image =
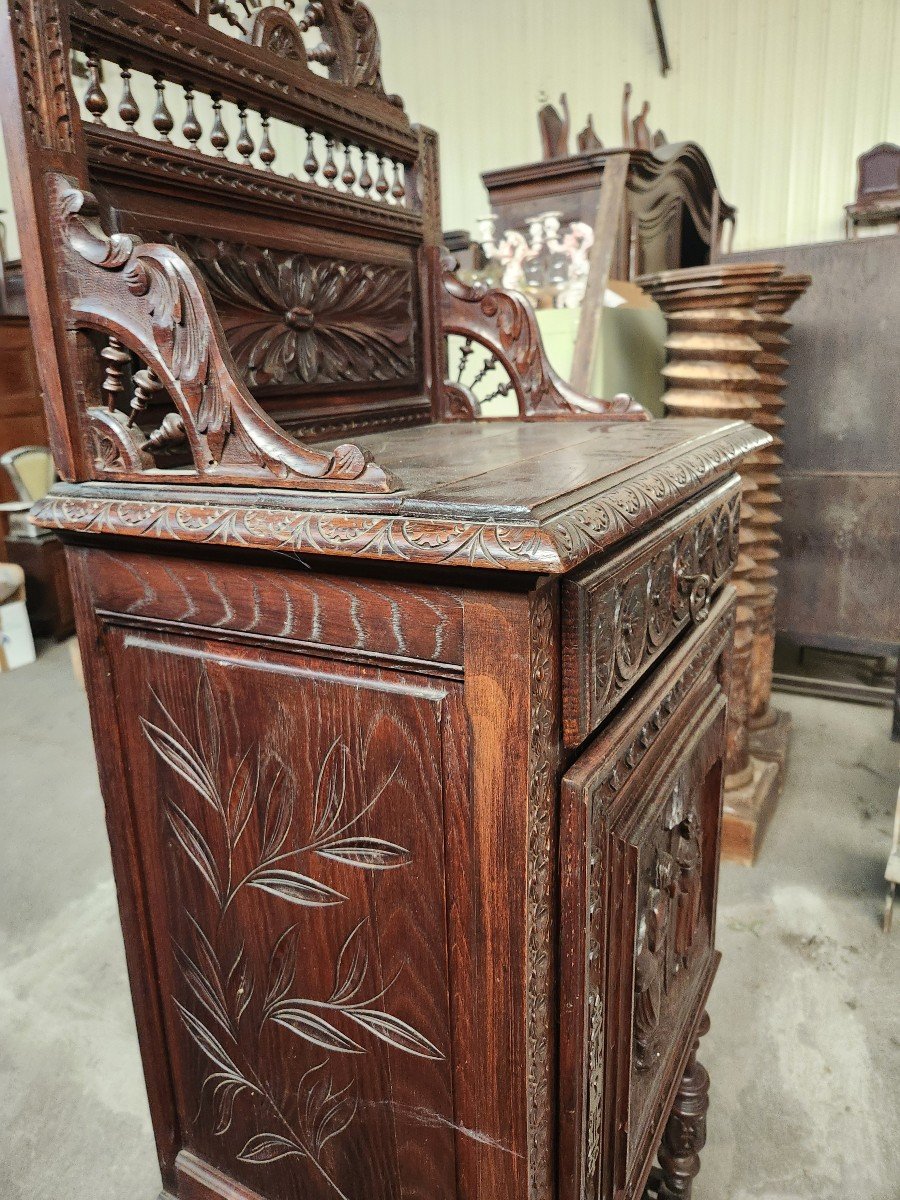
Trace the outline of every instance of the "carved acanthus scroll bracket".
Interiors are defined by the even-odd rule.
[[[618,396],[611,400],[583,396],[570,386],[555,372],[546,355],[534,310],[523,295],[498,288],[464,283],[456,274],[456,262],[445,253],[439,262],[442,328],[444,336],[455,335],[485,347],[506,371],[517,399],[520,418],[529,420],[578,417],[626,420],[648,420],[648,413],[629,396]],[[442,387],[442,417],[447,420],[473,419],[478,415],[476,398],[467,389],[448,381]]]
[[[70,320],[74,329],[99,331],[110,335],[140,358],[176,408],[195,468],[194,477],[205,482],[373,492],[393,491],[398,482],[355,445],[342,445],[331,451],[308,448],[288,435],[261,409],[241,381],[204,282],[186,256],[167,245],[146,243],[124,234],[107,235],[99,225],[96,200],[59,174],[49,177],[69,289]],[[162,440],[152,434],[147,440],[129,423],[103,418],[90,406],[88,420],[98,470],[128,478],[147,476],[146,454]],[[190,481],[191,473],[179,472],[181,481]]]

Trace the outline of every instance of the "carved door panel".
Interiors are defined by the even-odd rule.
[[[387,671],[267,652],[265,662],[244,647],[113,629],[108,633],[142,877],[147,896],[179,1138],[178,1172],[211,1188],[196,1195],[232,1195],[230,1180],[274,1200],[437,1200],[455,1195],[454,1102],[450,1054],[449,967],[443,846],[445,806],[452,809],[454,771],[448,768],[455,685]]]
[[[699,1019],[715,969],[714,931],[724,747],[725,694],[722,686],[733,623],[733,595],[730,589],[714,608],[711,619],[679,648],[565,776],[562,792],[561,1131],[561,1195],[564,1200],[611,1200],[638,1195],[657,1144],[695,1022]]]

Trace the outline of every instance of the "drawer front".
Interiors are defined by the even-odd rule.
[[[740,497],[740,482],[735,476],[673,516],[663,526],[609,560],[566,581],[563,590],[564,741],[568,747],[580,745],[636,683],[671,642],[686,626],[706,620],[712,596],[727,578],[737,559]]]
[[[702,1010],[715,968],[714,930],[723,771],[726,684],[734,617],[734,592],[730,588],[713,606],[710,618],[633,697],[622,713],[570,770],[563,781],[561,827],[560,1162],[561,1200],[612,1199],[638,1193],[658,1142],[696,1022]]]

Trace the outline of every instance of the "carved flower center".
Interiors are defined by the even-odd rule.
[[[310,329],[314,323],[315,319],[315,315],[310,309],[300,306],[296,306],[287,311],[284,316],[285,324],[290,328],[297,331],[304,331]]]

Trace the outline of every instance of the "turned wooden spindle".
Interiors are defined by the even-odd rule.
[[[131,358],[130,354],[122,345],[117,338],[110,336],[106,345],[100,352],[100,356],[105,365],[102,389],[105,395],[106,406],[111,412],[119,408],[119,402],[126,390],[124,375],[125,369]]]
[[[266,170],[272,170],[274,162],[277,156],[275,148],[271,140],[270,131],[270,118],[268,112],[261,112],[262,137],[259,149],[259,158]]]
[[[364,146],[361,150],[361,173],[359,179],[359,186],[364,196],[368,196],[374,184],[374,180],[369,170],[368,157],[368,151]]]
[[[196,115],[194,107],[194,92],[191,84],[185,84],[184,89],[186,108],[185,117],[181,129],[182,135],[192,148],[196,146],[202,135],[202,127]]]
[[[353,168],[351,156],[351,144],[347,141],[344,142],[344,164],[341,176],[342,183],[347,190],[351,190],[356,180],[356,174]]]
[[[89,48],[86,52],[86,63],[88,71],[88,86],[85,92],[83,100],[84,105],[96,124],[105,124],[103,118],[108,108],[108,101],[101,84],[101,61],[97,52]]]
[[[401,175],[401,165],[394,161],[393,168],[393,184],[391,188],[391,195],[397,203],[401,202],[405,195],[405,187]]]
[[[755,757],[776,762],[782,775],[785,768],[790,721],[789,715],[771,706],[772,671],[775,637],[776,582],[780,540],[777,528],[781,503],[781,484],[783,409],[784,368],[788,365],[784,353],[788,343],[786,334],[791,325],[784,314],[805,293],[812,279],[805,275],[784,275],[768,284],[756,305],[760,320],[756,336],[761,350],[754,363],[760,375],[759,397],[761,408],[754,422],[773,437],[772,445],[756,455],[767,471],[762,478],[769,515],[768,527],[760,530],[760,540],[755,553],[756,565],[751,577],[758,585],[760,594],[754,605],[755,625],[750,670],[749,704],[750,746]]]
[[[131,87],[132,74],[128,62],[123,60],[120,64],[120,74],[122,85],[122,90],[118,106],[118,116],[128,128],[133,129],[140,116],[140,109],[134,97]]]
[[[384,198],[388,192],[390,186],[385,171],[383,155],[378,155],[378,172],[375,185],[375,189],[379,197]]]
[[[314,143],[314,135],[312,130],[307,130],[306,134],[307,148],[307,153],[303,165],[304,170],[311,181],[314,181],[319,169],[319,162],[315,152]]]
[[[239,131],[235,146],[237,151],[248,165],[255,149],[255,144],[249,131],[246,105],[240,103],[238,107],[239,121]]]
[[[322,171],[323,176],[329,187],[333,188],[338,174],[338,168],[334,156],[334,140],[330,136],[326,138],[326,156]]]
[[[230,138],[222,120],[222,102],[220,94],[212,93],[214,119],[210,134],[210,142],[219,157],[225,157],[225,152],[230,142]]]
[[[768,288],[781,277],[782,269],[774,264],[721,264],[713,266],[660,273],[637,280],[665,312],[668,328],[664,402],[668,416],[744,419],[771,430],[780,419],[764,407],[768,394],[757,362],[763,348],[757,337],[764,322],[756,307]],[[734,573],[738,602],[728,724],[723,845],[725,856],[751,862],[778,795],[778,773],[774,765],[753,757],[750,741],[750,721],[753,650],[759,608],[769,597],[771,548],[778,520],[769,449],[748,456],[741,469],[745,484],[741,508],[740,554]]]
[[[174,120],[168,108],[165,97],[165,83],[164,76],[158,72],[154,77],[154,85],[157,96],[156,106],[152,120],[153,125],[162,141],[169,142],[171,132],[174,126]]]

